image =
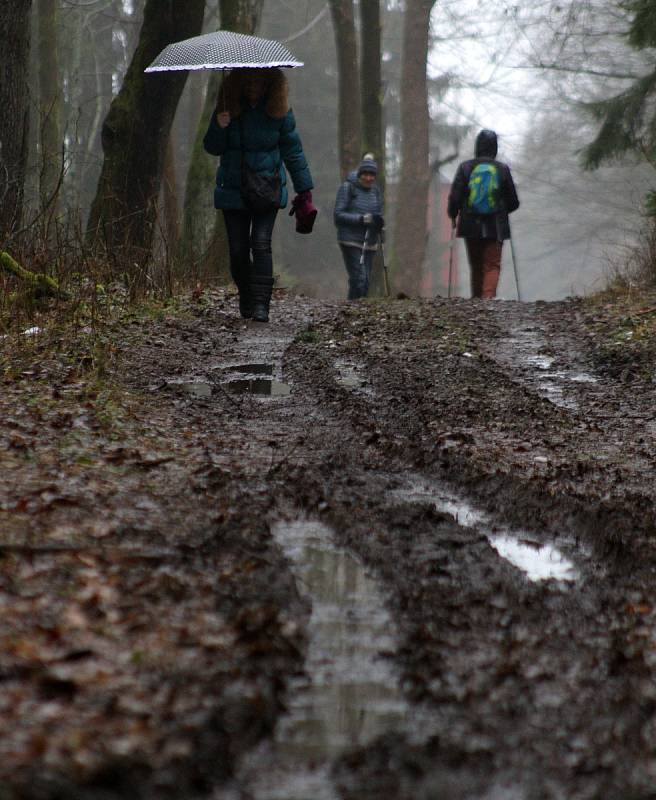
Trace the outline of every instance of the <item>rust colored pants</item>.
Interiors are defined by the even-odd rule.
[[[495,297],[501,269],[502,242],[490,239],[472,239],[465,239],[471,274],[472,297],[488,299]]]

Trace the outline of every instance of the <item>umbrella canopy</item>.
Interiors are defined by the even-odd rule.
[[[276,41],[229,31],[218,31],[169,44],[144,72],[184,70],[201,70],[205,69],[222,70],[245,67],[256,68],[284,67],[289,68],[304,66],[284,45]]]

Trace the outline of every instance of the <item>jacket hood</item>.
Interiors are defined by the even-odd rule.
[[[476,138],[475,145],[475,157],[482,157],[495,158],[498,151],[498,145],[497,134],[491,130],[485,129],[480,131]]]

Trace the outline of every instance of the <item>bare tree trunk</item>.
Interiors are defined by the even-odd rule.
[[[362,131],[362,151],[373,152],[378,164],[378,184],[384,191],[385,177],[385,159],[381,70],[381,19],[380,0],[370,0],[361,4],[360,9],[361,37],[361,65]]]
[[[40,185],[39,190],[42,208],[50,207],[51,214],[56,212],[62,173],[61,90],[57,38],[57,0],[37,0],[38,22],[38,42],[40,155]]]
[[[214,162],[203,149],[203,138],[209,123],[210,115],[214,112],[220,81],[220,73],[212,72],[207,84],[204,104],[198,122],[186,178],[183,212],[183,228],[180,254],[187,273],[194,272],[195,278],[201,256],[208,248],[212,235],[215,212],[212,204],[209,210],[208,205],[212,196],[215,172]]]
[[[88,39],[91,46],[86,47],[80,64],[83,78],[80,88],[85,109],[84,118],[79,141],[79,157],[77,198],[82,208],[88,210],[93,200],[101,166],[99,163],[102,150],[101,126],[113,99],[113,74],[116,68],[116,56],[114,38],[115,31],[123,33],[120,24],[121,16],[117,7],[111,6],[104,10],[96,8],[96,13],[88,15],[84,22],[83,37]]]
[[[258,28],[261,16],[264,0],[220,0],[220,21],[222,30],[229,30],[249,34],[253,34]]]
[[[162,185],[164,208],[164,219],[165,225],[164,229],[168,252],[174,252],[177,247],[180,235],[179,224],[179,207],[177,195],[177,182],[175,164],[175,149],[172,135],[170,136],[166,150]]]
[[[353,0],[330,0],[330,4],[337,52],[339,92],[338,129],[338,142],[340,170],[343,179],[359,163],[361,155],[361,113],[360,84],[358,69],[357,38],[355,27]]]
[[[31,0],[13,0],[9,2],[3,2],[0,8],[0,41],[4,44],[0,50],[0,137],[0,244],[21,225],[29,127],[28,81],[29,65]]]
[[[427,63],[430,16],[436,0],[406,0],[404,19],[403,50],[401,84],[401,121],[402,131],[401,154],[401,171],[398,191],[395,230],[395,271],[399,288],[410,294],[416,294],[419,288],[427,238],[427,204],[431,173],[429,165],[429,120],[426,67]]]
[[[143,23],[138,44],[121,89],[112,103],[102,128],[102,143],[105,157],[96,195],[92,205],[88,226],[88,234],[92,242],[105,245],[108,252],[122,260],[121,272],[136,264],[138,276],[144,277],[144,268],[150,256],[166,149],[176,107],[186,79],[187,72],[167,72],[144,75],[144,70],[166,45],[173,41],[191,37],[201,32],[204,12],[204,0],[146,0]]]

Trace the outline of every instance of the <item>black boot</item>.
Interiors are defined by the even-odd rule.
[[[250,260],[242,261],[241,259],[231,257],[231,261],[230,268],[231,276],[238,290],[239,302],[239,312],[242,318],[247,319],[251,319],[253,312],[253,298],[250,283],[250,278],[252,271],[252,263]]]
[[[239,296],[239,311],[242,318],[249,319],[253,317],[253,297],[250,285],[246,282],[242,283],[241,280],[237,285]]]
[[[265,322],[269,322],[269,308],[274,280],[272,277],[257,275],[251,277],[251,292],[253,300],[253,313],[252,317],[254,321]]]

